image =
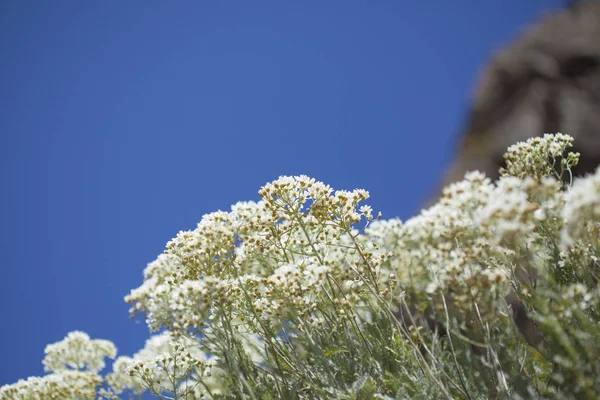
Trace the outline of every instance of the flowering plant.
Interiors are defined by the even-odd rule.
[[[579,154],[566,152],[574,139],[555,133],[509,147],[499,181],[493,183],[480,172],[467,173],[463,181],[448,186],[437,204],[404,223],[397,219],[381,220],[364,201],[370,197],[366,190],[337,191],[306,176],[282,177],[260,188],[261,201],[236,203],[229,211],[205,215],[194,230],[179,233],[144,271],[144,282],[125,297],[133,315],[143,315],[154,335],[134,357],[117,357],[111,372],[101,377],[105,357],[115,358],[117,352],[111,342],[92,340],[82,332],[72,332],[61,342],[47,346],[44,364],[49,375],[0,387],[0,399],[109,398],[148,392],[161,399],[241,398],[444,399],[466,398],[563,399],[600,398],[600,295],[597,285],[600,215],[600,172],[573,181],[569,171],[577,162]]]

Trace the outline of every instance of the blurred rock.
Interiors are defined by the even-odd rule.
[[[600,163],[600,0],[575,1],[564,9],[545,16],[524,31],[517,40],[503,50],[499,51],[483,71],[477,84],[473,101],[456,157],[443,181],[444,185],[462,179],[466,171],[480,170],[493,179],[497,178],[503,154],[510,145],[544,133],[565,133],[575,137],[575,150],[581,153],[580,164],[574,172],[580,175],[594,170]]]

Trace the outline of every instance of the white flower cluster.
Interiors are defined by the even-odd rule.
[[[113,373],[107,375],[106,380],[114,393],[119,394],[128,389],[136,393],[141,393],[147,389],[156,394],[166,392],[175,393],[184,398],[194,393],[205,395],[211,389],[213,394],[219,392],[224,385],[220,381],[220,372],[215,365],[215,360],[209,360],[206,356],[191,339],[184,337],[175,338],[168,331],[147,339],[146,346],[132,357],[118,357],[113,366]]]
[[[111,342],[104,340],[91,340],[87,334],[79,331],[70,332],[61,342],[48,345],[45,350],[46,355],[43,361],[45,371],[52,373],[43,377],[32,377],[26,380],[21,380],[12,385],[7,385],[0,388],[0,399],[13,400],[20,400],[84,398],[95,398],[97,387],[102,384],[103,380],[98,374],[105,366],[104,357],[112,358],[116,357],[116,348]]]
[[[343,265],[352,260],[357,271],[364,274],[378,269],[382,259],[374,254],[375,249],[358,254],[356,250],[348,251],[349,247],[362,246],[352,225],[363,218],[367,222],[372,219],[371,207],[358,204],[370,196],[365,190],[345,191],[333,191],[330,187],[305,176],[281,178],[264,186],[259,193],[262,199],[259,203],[245,202],[234,205],[230,212],[217,212],[204,216],[194,231],[180,232],[167,246],[167,251],[145,269],[145,283],[125,297],[127,302],[134,303],[131,312],[144,311],[151,329],[159,329],[162,325],[172,330],[202,329],[210,316],[219,310],[229,310],[248,323],[248,312],[263,316],[270,325],[284,321],[286,309],[301,309],[307,314],[314,312],[327,298],[322,285],[328,275],[333,275],[342,281],[359,280],[358,276]],[[349,293],[347,298],[359,298]]]
[[[97,387],[103,383],[102,377],[95,373],[78,371],[61,371],[41,377],[31,377],[26,380],[20,380],[16,383],[0,387],[0,399],[5,400],[36,400],[59,399],[94,399],[97,393]]]
[[[88,371],[96,373],[102,370],[105,366],[104,358],[108,357],[112,359],[116,356],[116,348],[112,342],[105,340],[91,340],[85,332],[75,331],[69,333],[65,339],[60,342],[46,346],[45,351],[46,355],[43,361],[45,372],[52,372],[68,370]]]
[[[403,224],[395,221],[392,230],[381,222],[372,224],[366,231],[367,238],[381,245],[384,250],[392,252],[389,261],[403,287],[409,287],[416,292],[433,294],[440,291],[451,301],[454,308],[462,310],[469,304],[476,302],[481,307],[489,306],[489,311],[493,310],[510,288],[508,284],[510,277],[517,276],[522,283],[531,281],[534,276],[538,279],[549,279],[549,269],[545,266],[551,257],[552,243],[556,243],[564,250],[583,238],[589,243],[597,243],[600,202],[600,169],[594,175],[576,180],[572,188],[563,184],[554,171],[554,163],[573,142],[568,135],[556,134],[534,139],[512,146],[506,156],[508,166],[497,183],[493,183],[480,172],[466,173],[464,180],[448,186],[439,202]],[[568,155],[563,166],[569,168],[576,163],[577,155]],[[483,294],[488,296],[485,301],[476,297]]]
[[[525,142],[519,142],[509,147],[507,152],[504,156],[506,167],[500,170],[500,176],[514,176],[520,178],[531,177],[539,179],[545,176],[555,175],[560,179],[564,171],[577,164],[579,157],[579,153],[569,153],[564,155],[566,149],[572,147],[573,137],[559,133],[555,134],[546,134],[542,137],[535,137],[530,139]],[[558,174],[555,170],[557,160],[560,164],[561,169]]]

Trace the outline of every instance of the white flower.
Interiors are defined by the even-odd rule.
[[[366,219],[370,221],[371,220],[373,219],[372,212],[372,207],[367,205],[364,205],[359,208],[359,212],[363,215],[364,215]]]

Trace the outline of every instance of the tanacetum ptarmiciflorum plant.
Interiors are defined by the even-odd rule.
[[[499,181],[494,183],[478,172],[468,173],[463,180],[446,188],[440,202],[404,223],[397,219],[381,220],[364,201],[370,196],[366,190],[337,191],[306,176],[282,177],[260,188],[261,201],[237,203],[228,211],[205,215],[194,230],[180,232],[144,271],[144,283],[126,296],[133,315],[143,316],[154,335],[134,357],[117,357],[111,372],[100,376],[105,357],[116,357],[116,349],[110,342],[91,339],[83,332],[72,332],[61,342],[47,346],[44,364],[49,374],[0,388],[1,399],[131,398],[145,392],[162,399],[330,399],[600,399],[600,330],[598,278],[600,245],[600,168],[595,174],[573,180],[570,172],[579,155],[567,152],[573,139],[556,133],[509,147]]]

